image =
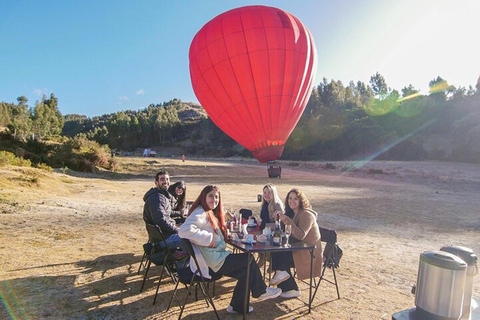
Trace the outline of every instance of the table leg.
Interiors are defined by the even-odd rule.
[[[313,270],[313,266],[314,252],[312,248],[310,251],[311,256],[310,273],[310,279],[309,296],[309,308],[308,313],[311,313],[312,295],[312,286]]]
[[[266,275],[266,270],[267,258],[267,254],[265,253],[260,253],[261,256],[262,254],[264,259],[263,272],[263,279],[265,283]]]
[[[252,252],[251,254],[249,251],[247,258],[247,269],[246,282],[246,286],[244,302],[243,319],[246,319],[247,309],[248,304],[249,302],[250,290],[249,286],[250,268],[251,262],[253,258]]]

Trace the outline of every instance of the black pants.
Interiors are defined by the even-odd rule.
[[[228,276],[238,280],[233,293],[231,304],[234,310],[239,313],[243,313],[245,293],[246,287],[245,287],[247,272],[248,254],[244,253],[239,254],[232,254],[228,255],[222,267],[216,272],[219,274]],[[250,273],[249,284],[252,296],[256,298],[266,292],[266,286],[264,282],[259,268],[253,258],[250,267]],[[248,311],[248,305],[247,307],[247,313]]]
[[[294,278],[291,273],[290,269],[295,267],[292,252],[280,252],[272,253],[272,271],[286,271],[290,274],[290,278],[285,281],[281,283],[277,286],[284,292],[292,290],[298,290],[298,286]]]

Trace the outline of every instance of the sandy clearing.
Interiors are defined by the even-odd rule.
[[[344,254],[338,274],[342,299],[335,300],[334,287],[323,286],[315,300],[312,314],[306,314],[306,294],[299,299],[253,302],[255,318],[304,319],[390,319],[392,313],[414,306],[414,296],[409,292],[416,279],[419,254],[425,250],[433,250],[449,244],[463,245],[480,254],[480,165],[428,162],[370,162],[355,171],[326,170],[321,163],[283,162],[282,179],[267,179],[265,166],[248,161],[231,161],[189,160],[184,163],[176,159],[119,158],[123,166],[123,172],[113,174],[47,173],[33,169],[0,167],[0,290],[4,303],[0,311],[0,319],[8,318],[8,314],[19,319],[170,319],[178,316],[178,306],[165,313],[166,305],[173,289],[170,281],[162,285],[158,303],[152,307],[157,271],[153,268],[144,292],[138,293],[142,277],[136,274],[141,256],[141,245],[147,240],[141,215],[143,194],[153,183],[153,175],[160,168],[169,169],[173,181],[184,179],[188,187],[188,199],[193,200],[206,184],[213,183],[220,185],[225,206],[229,209],[251,208],[258,214],[260,206],[256,199],[264,184],[269,181],[276,184],[282,197],[293,187],[300,187],[311,201],[319,216],[319,225],[337,229]],[[226,313],[234,282],[223,278],[218,285],[216,303],[222,318],[240,318]],[[209,319],[214,317],[212,309],[207,309],[202,301],[190,301],[183,316],[187,319]],[[474,296],[480,296],[480,281],[477,276],[474,285]],[[337,168],[352,167],[352,162],[337,162]],[[385,174],[371,174],[369,169],[381,169]]]

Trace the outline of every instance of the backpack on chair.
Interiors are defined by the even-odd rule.
[[[332,268],[332,266],[335,268],[339,268],[339,263],[341,258],[343,254],[343,250],[340,248],[338,244],[328,243],[327,243],[324,250],[323,255],[324,263],[328,268]],[[328,259],[333,252],[333,261]]]

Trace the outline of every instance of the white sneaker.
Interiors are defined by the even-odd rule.
[[[276,288],[268,287],[266,288],[266,292],[256,299],[260,300],[264,300],[273,299],[281,295],[282,291],[280,288]]]
[[[236,312],[231,305],[229,305],[226,310],[227,310],[227,313],[233,314],[237,314],[240,312]],[[252,306],[249,306],[249,310],[248,313],[254,312],[252,311],[254,310]]]
[[[280,297],[289,299],[290,298],[295,298],[300,296],[301,294],[300,288],[299,290],[291,290],[284,292],[283,291],[280,295]]]
[[[276,271],[274,276],[270,281],[270,285],[274,286],[279,284],[285,281],[290,278],[290,276],[287,271]]]

